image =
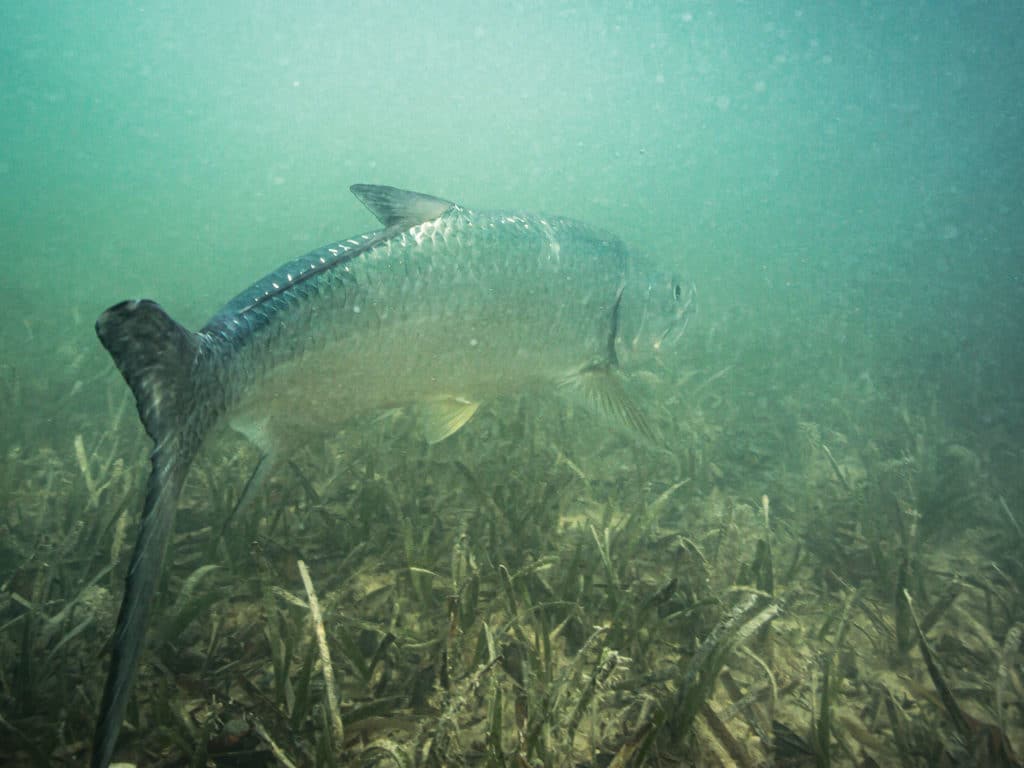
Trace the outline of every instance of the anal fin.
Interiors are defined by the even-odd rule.
[[[452,435],[464,426],[478,410],[480,403],[457,397],[443,397],[422,403],[419,408],[419,417],[420,427],[426,440],[432,444],[437,443]]]

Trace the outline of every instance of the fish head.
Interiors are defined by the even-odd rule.
[[[622,300],[619,341],[619,353],[627,363],[641,363],[673,348],[683,335],[692,316],[696,311],[696,288],[693,283],[684,281],[674,273],[652,272],[646,274],[625,289]]]

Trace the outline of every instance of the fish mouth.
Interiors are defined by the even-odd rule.
[[[671,348],[676,345],[683,335],[689,320],[686,318],[677,326],[668,328],[663,332],[659,338],[654,341],[653,346],[655,351],[659,352],[667,348]]]
[[[681,287],[678,283],[675,287],[675,297],[678,304],[669,323],[655,338],[651,345],[656,353],[674,347],[684,335],[692,317],[697,309],[695,284],[691,283],[687,287]]]

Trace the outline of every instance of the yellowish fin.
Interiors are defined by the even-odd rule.
[[[420,426],[426,440],[431,444],[437,443],[452,435],[464,426],[472,417],[479,407],[480,403],[457,397],[446,397],[431,400],[420,405],[419,410],[419,418]]]

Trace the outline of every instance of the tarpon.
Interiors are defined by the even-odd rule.
[[[316,435],[332,433],[347,417],[374,410],[414,406],[426,439],[437,442],[462,428],[483,402],[543,385],[567,390],[641,434],[653,434],[643,413],[627,398],[618,371],[619,355],[657,347],[678,336],[688,317],[691,292],[672,279],[653,281],[631,261],[619,238],[570,219],[521,213],[476,211],[433,196],[381,186],[355,185],[350,189],[380,221],[384,228],[326,245],[280,267],[232,299],[198,332],[187,331],[151,300],[125,301],[103,312],[95,331],[134,393],[142,423],[154,443],[143,511],[113,639],[113,651],[94,740],[92,766],[108,766],[125,712],[182,485],[201,444],[221,424],[248,437],[264,455],[261,467]]]

